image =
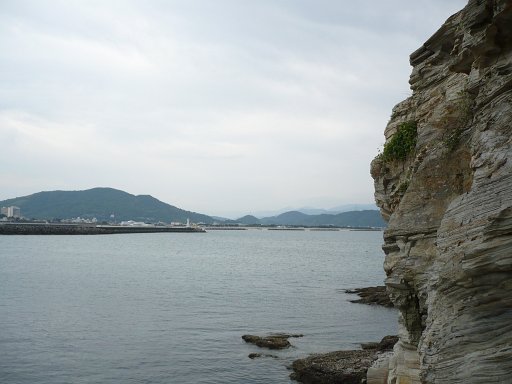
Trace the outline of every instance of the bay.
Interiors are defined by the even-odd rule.
[[[170,233],[88,236],[0,236],[0,383],[289,383],[287,368],[294,359],[318,352],[358,348],[360,342],[377,341],[383,336],[396,333],[396,310],[349,303],[353,296],[343,293],[344,289],[383,284],[382,232],[348,231],[283,231],[250,230],[246,231],[215,231],[191,234]],[[283,351],[269,352],[243,342],[241,336],[246,333],[265,334],[272,332],[303,333],[304,337],[290,340],[294,347]],[[248,359],[248,354],[253,352],[273,353],[277,358]]]

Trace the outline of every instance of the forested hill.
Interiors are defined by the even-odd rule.
[[[149,195],[133,195],[123,191],[111,188],[94,188],[89,190],[77,191],[53,191],[41,192],[26,196],[0,201],[0,206],[20,206],[22,216],[26,218],[47,219],[61,219],[78,217],[87,218],[96,218],[100,221],[106,220],[108,221],[113,213],[116,221],[129,220],[152,222],[186,222],[187,218],[194,222],[212,223],[214,220],[209,216],[181,209],[163,202]]]

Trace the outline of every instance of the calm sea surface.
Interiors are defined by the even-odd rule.
[[[304,232],[250,230],[246,231],[212,231],[205,234],[185,234],[173,233],[85,236],[0,236],[0,383],[223,383],[289,383],[287,366],[295,359],[316,352],[358,348],[360,342],[376,341],[385,335],[396,333],[396,314],[394,310],[349,303],[353,296],[343,293],[343,289],[383,284],[382,232]],[[304,338],[290,340],[294,348],[273,352],[278,358],[248,359],[248,353],[267,352],[245,342],[240,338],[245,333],[264,334],[269,332],[304,333]]]

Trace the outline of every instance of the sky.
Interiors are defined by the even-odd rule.
[[[329,0],[87,0],[1,0],[0,13],[0,200],[51,190],[81,190],[100,186],[117,188],[133,194],[148,194],[181,208],[211,215],[228,217],[285,207],[305,207],[328,208],[343,204],[373,202],[373,186],[368,165],[384,142],[383,132],[394,105],[410,95],[408,80],[411,71],[408,56],[436,31],[449,16],[465,6],[466,0],[365,0],[355,1]]]

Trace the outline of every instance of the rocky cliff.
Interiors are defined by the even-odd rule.
[[[384,152],[372,162],[371,173],[375,183],[375,197],[383,215],[389,222],[384,238],[386,285],[393,301],[400,311],[400,341],[395,347],[393,357],[385,364],[389,374],[372,377],[369,370],[369,382],[408,383],[511,383],[512,376],[512,0],[471,0],[463,10],[449,18],[441,28],[409,58],[413,67],[410,83],[413,95],[395,107],[385,131],[386,143]]]

